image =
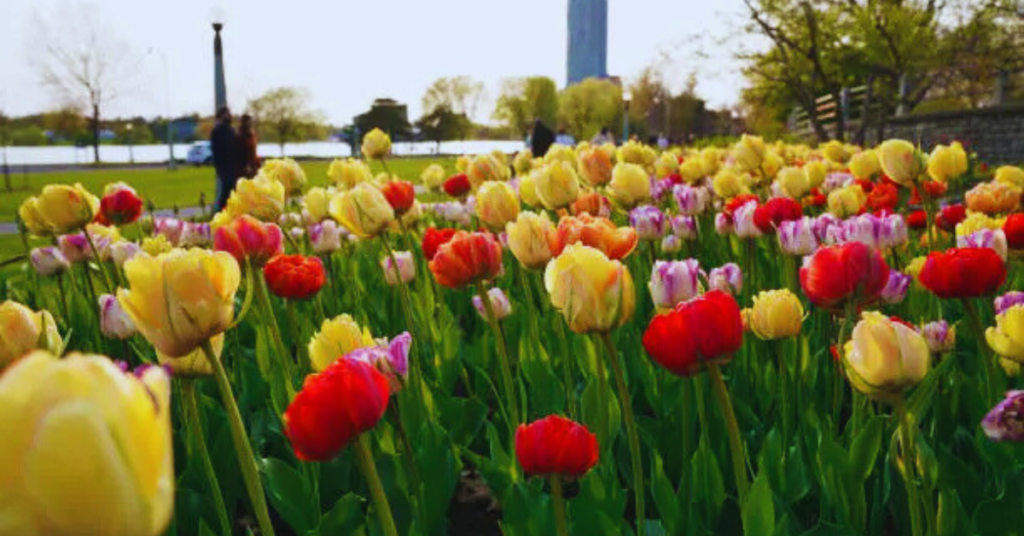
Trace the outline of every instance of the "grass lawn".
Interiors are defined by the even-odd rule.
[[[185,166],[172,171],[163,168],[75,170],[12,176],[13,192],[0,191],[0,222],[13,222],[18,208],[25,198],[37,194],[46,184],[79,182],[92,193],[100,195],[107,183],[123,181],[133,186],[144,199],[150,200],[160,209],[197,206],[201,194],[205,194],[206,203],[212,203],[215,194],[214,173],[212,167],[197,167]],[[449,174],[455,173],[455,158],[403,158],[390,160],[388,164],[391,171],[402,179],[418,183],[421,172],[431,163],[441,163]],[[326,174],[330,161],[301,161],[310,186],[328,185]],[[0,234],[0,261],[22,253],[23,248],[20,237],[16,234]],[[384,170],[379,162],[371,162],[371,168],[375,174]],[[31,246],[44,244],[40,241],[32,241]]]

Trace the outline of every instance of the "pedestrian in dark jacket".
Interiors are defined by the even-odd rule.
[[[244,178],[251,178],[255,176],[259,169],[261,163],[257,151],[258,142],[252,121],[252,117],[248,114],[242,114],[238,130],[239,153],[238,156],[239,171],[238,176]]]
[[[530,139],[532,155],[536,158],[545,156],[549,148],[553,144],[555,137],[554,132],[543,123],[540,118],[536,118]]]
[[[232,125],[232,119],[228,107],[223,107],[217,111],[216,118],[217,122],[210,135],[211,148],[216,179],[216,194],[215,207],[218,211],[223,209],[237,181],[239,168],[239,145],[236,133]]]

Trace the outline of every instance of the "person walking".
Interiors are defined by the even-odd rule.
[[[532,134],[530,139],[532,155],[536,158],[545,156],[549,148],[554,142],[554,132],[544,124],[540,118],[537,118],[532,129]]]
[[[595,146],[599,146],[603,145],[607,143],[614,143],[614,139],[611,134],[609,127],[603,127],[599,133],[595,134],[591,141],[591,145]]]
[[[239,152],[237,136],[235,130],[232,126],[232,118],[228,107],[222,107],[217,111],[216,118],[217,123],[211,132],[210,138],[214,169],[216,174],[216,190],[215,209],[219,211],[223,209],[237,181],[239,166]]]
[[[238,153],[239,171],[238,176],[242,178],[251,178],[255,176],[260,168],[261,162],[257,152],[257,146],[258,142],[253,124],[251,115],[244,113],[241,117],[238,132]]]

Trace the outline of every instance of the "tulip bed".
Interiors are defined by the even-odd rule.
[[[991,171],[958,143],[925,152],[899,139],[868,149],[832,142],[814,148],[743,137],[734,147],[660,152],[644,145],[553,147],[546,156],[492,154],[459,158],[456,173],[431,165],[418,178],[440,202],[419,201],[408,176],[373,176],[364,160],[335,161],[326,171],[331,187],[310,187],[303,167],[289,160],[269,160],[254,179],[241,180],[226,207],[208,222],[153,218],[129,184],[110,183],[98,197],[80,186],[49,185],[18,209],[28,233],[51,242],[6,271],[0,322],[0,534],[150,535],[271,534],[321,535],[576,534],[914,535],[1019,534],[1024,520],[1024,400],[1019,373],[1024,357],[1024,215],[1020,208],[1024,171],[1009,165]],[[389,138],[376,130],[365,137],[362,153],[388,171]]]

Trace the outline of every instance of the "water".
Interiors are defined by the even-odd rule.
[[[396,156],[428,155],[439,154],[453,155],[486,153],[496,149],[510,154],[524,148],[523,142],[516,140],[472,140],[443,142],[439,145],[432,142],[395,142],[391,153]],[[32,147],[6,147],[7,162],[12,165],[51,165],[90,164],[94,162],[92,147],[56,146],[36,146]],[[100,145],[100,158],[105,163],[155,163],[166,162],[169,157],[168,145],[136,145],[130,148],[126,145]],[[284,156],[302,156],[322,158],[345,157],[352,156],[350,145],[342,142],[304,142],[285,144]],[[280,146],[273,143],[259,143],[258,154],[262,157],[282,157]],[[174,144],[174,157],[179,160],[184,160],[192,144]]]

